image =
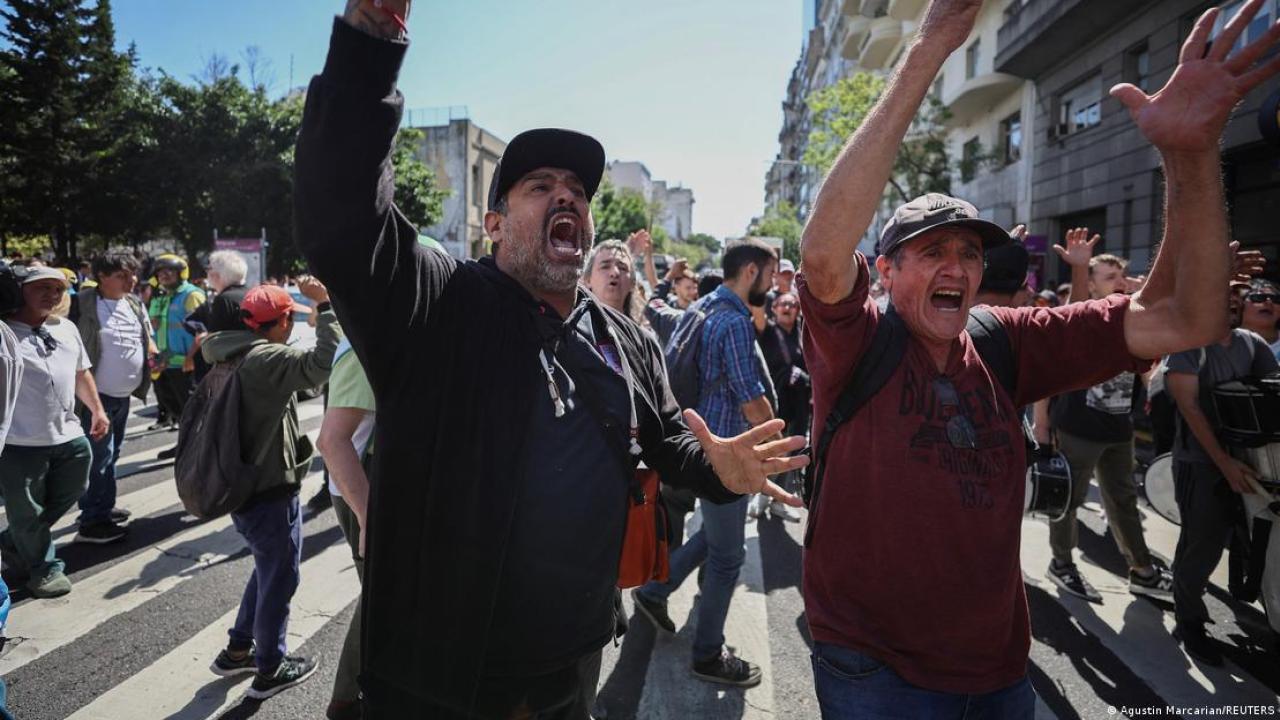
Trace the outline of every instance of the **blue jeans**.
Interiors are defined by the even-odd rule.
[[[81,412],[81,421],[86,435],[89,439],[93,457],[90,467],[88,487],[79,500],[80,522],[85,525],[110,520],[110,511],[114,508],[117,494],[116,467],[125,436],[131,398],[119,398],[98,394],[110,424],[110,431],[99,440],[94,440],[89,435],[91,424],[91,415],[85,407]]]
[[[1035,716],[1035,694],[1027,677],[1007,688],[976,696],[932,691],[911,685],[885,664],[868,656],[846,648],[814,642],[811,659],[814,671],[816,692],[823,720],[1028,720]]]
[[[638,590],[644,597],[663,603],[699,565],[706,561],[705,575],[702,582],[692,649],[694,661],[703,660],[719,655],[724,643],[723,629],[730,603],[745,556],[745,514],[748,496],[724,505],[701,502],[702,527],[670,556],[670,579],[665,583],[650,582]]]
[[[299,584],[302,540],[302,522],[298,496],[293,494],[287,497],[254,503],[231,514],[236,529],[244,537],[254,559],[254,569],[245,588],[235,623],[229,634],[229,647],[238,650],[248,649],[256,640],[255,665],[264,675],[273,672],[284,657],[286,650],[286,633],[291,600]]]

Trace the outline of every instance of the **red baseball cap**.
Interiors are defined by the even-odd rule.
[[[260,285],[247,292],[240,305],[245,324],[251,328],[257,329],[262,325],[278,320],[291,312],[297,312],[308,314],[312,312],[310,307],[295,302],[291,295],[281,287],[270,285]]]

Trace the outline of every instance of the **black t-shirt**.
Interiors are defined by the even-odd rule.
[[[1064,394],[1055,398],[1051,408],[1051,419],[1054,427],[1071,435],[1096,442],[1109,443],[1123,443],[1133,439],[1133,424],[1131,415],[1137,378],[1134,373],[1126,372],[1104,382],[1087,389]]]
[[[549,390],[543,389],[535,394],[534,418],[523,467],[528,468],[511,529],[491,633],[504,639],[486,658],[485,676],[530,676],[561,669],[607,643],[614,629],[614,597],[627,513],[627,490],[631,475],[620,459],[629,444],[630,403],[618,356],[604,326],[592,320],[592,314],[581,301],[566,323],[547,307],[539,319],[549,361],[554,353],[554,375],[567,412],[557,419]],[[565,605],[581,609],[575,613],[562,612]]]

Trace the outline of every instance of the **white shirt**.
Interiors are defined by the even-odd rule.
[[[4,322],[0,321],[0,451],[3,448],[15,411],[18,394],[23,375],[24,365],[20,356],[17,336]]]
[[[146,349],[142,342],[143,327],[128,301],[122,298],[115,300],[98,297],[97,310],[101,351],[94,373],[97,389],[100,394],[116,398],[128,398],[142,383],[145,370]]]
[[[12,446],[43,447],[61,444],[85,436],[75,410],[76,372],[90,368],[91,364],[75,326],[70,322],[51,315],[42,325],[57,344],[51,352],[30,326],[15,320],[7,321],[18,340],[19,351],[23,361],[23,376],[19,389],[16,408],[6,444]]]

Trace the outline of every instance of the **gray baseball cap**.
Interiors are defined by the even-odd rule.
[[[876,247],[877,255],[887,255],[904,243],[930,230],[941,227],[964,227],[975,231],[981,238],[984,251],[1007,244],[1011,239],[1009,232],[993,222],[980,218],[976,207],[965,201],[940,193],[929,193],[898,207],[893,216],[885,226]]]

